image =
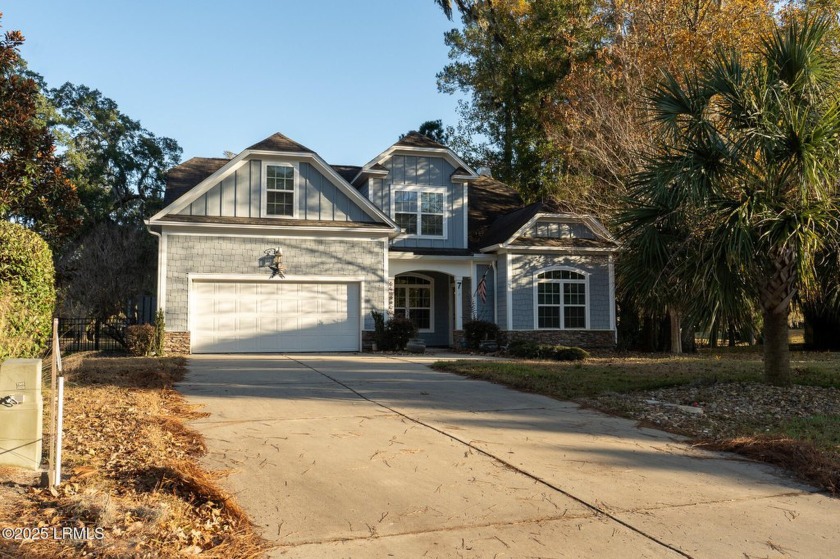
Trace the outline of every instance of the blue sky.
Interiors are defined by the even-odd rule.
[[[53,88],[67,81],[95,88],[116,101],[121,110],[157,135],[175,138],[184,149],[184,159],[194,156],[221,156],[224,150],[237,152],[278,130],[319,153],[331,164],[362,164],[393,143],[401,133],[417,128],[422,121],[441,118],[447,126],[456,124],[456,97],[437,92],[435,76],[448,61],[442,33],[454,26],[431,0],[268,0],[231,2],[187,0],[147,1],[100,0],[7,0],[3,6],[3,30],[20,29],[27,39],[21,51],[31,69],[41,74]]]

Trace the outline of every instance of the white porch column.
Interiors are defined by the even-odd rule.
[[[463,330],[463,285],[465,278],[460,276],[456,276],[455,287],[456,285],[455,294],[455,330]]]

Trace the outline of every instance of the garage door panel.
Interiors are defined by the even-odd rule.
[[[192,350],[197,353],[356,351],[360,350],[360,291],[358,283],[254,282],[194,281],[192,287],[193,322],[192,339]]]

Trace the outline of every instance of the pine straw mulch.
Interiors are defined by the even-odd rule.
[[[690,385],[620,394],[612,393],[579,399],[583,405],[637,420],[642,424],[689,437],[695,446],[711,450],[734,452],[752,459],[782,467],[800,480],[825,490],[836,497],[840,495],[840,434],[823,432],[811,440],[808,433],[790,434],[790,424],[815,418],[840,418],[840,390],[833,387],[796,385],[782,388],[755,382],[724,382],[720,383]]]
[[[224,558],[247,558],[261,556],[267,543],[257,536],[246,514],[217,483],[225,472],[207,472],[197,462],[206,449],[200,435],[185,425],[184,421],[204,416],[171,387],[185,374],[185,359],[178,357],[152,358],[107,357],[91,354],[77,354],[65,359],[65,390],[63,482],[57,492],[39,487],[35,474],[12,468],[0,468],[0,527],[56,527],[59,534],[66,527],[101,529],[102,538],[16,541],[0,539],[0,557],[64,558],[77,557],[112,557],[161,558],[195,555]]]

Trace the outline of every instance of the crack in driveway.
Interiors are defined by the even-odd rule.
[[[324,372],[304,362],[292,357],[287,358],[338,384],[362,399],[383,408],[408,420],[449,438],[501,464],[507,468],[519,474],[527,477],[569,498],[599,515],[603,516],[658,545],[689,559],[694,559],[691,555],[672,545],[619,518],[595,504],[589,502],[561,488],[556,485],[533,474],[473,444],[428,423],[413,417],[388,405],[368,397],[347,384]]]

